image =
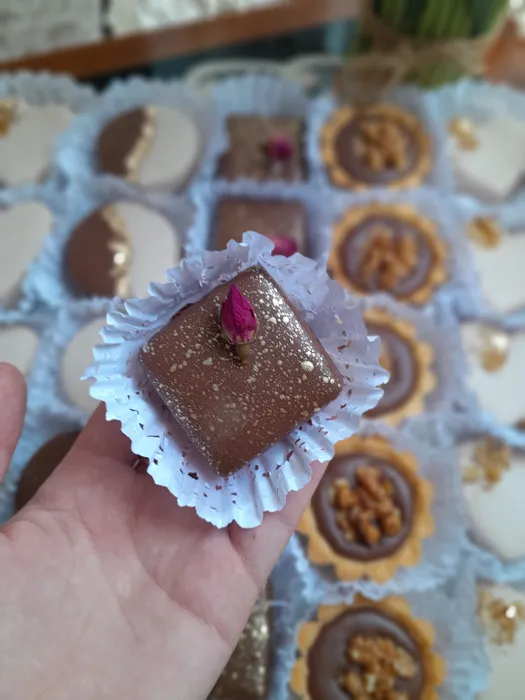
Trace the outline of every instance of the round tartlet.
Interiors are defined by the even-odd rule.
[[[447,265],[448,247],[438,234],[436,225],[410,205],[400,204],[382,204],[375,202],[370,204],[349,209],[334,228],[328,266],[334,279],[352,292],[362,295],[384,292],[388,293],[400,301],[416,305],[425,305],[448,277]]]
[[[406,694],[401,696],[409,700],[438,700],[437,687],[444,681],[446,674],[445,663],[433,650],[435,635],[433,627],[428,621],[414,619],[405,599],[394,596],[375,602],[357,595],[352,605],[319,606],[315,621],[303,623],[298,635],[298,658],[292,671],[290,686],[293,692],[304,700],[338,700],[342,697],[375,697],[375,695],[359,695],[359,689],[367,690],[372,686]]]
[[[337,578],[344,580],[354,580],[365,576],[379,583],[387,582],[400,566],[413,566],[421,559],[421,541],[434,533],[434,523],[430,508],[433,494],[432,485],[418,475],[418,464],[413,454],[397,451],[389,440],[379,435],[353,437],[337,444],[335,457],[330,463],[310,504],[301,519],[297,530],[307,538],[306,548],[309,560],[318,566],[333,565]]]
[[[380,336],[382,344],[381,365],[390,372],[390,379],[384,387],[384,395],[375,408],[365,413],[365,417],[372,419],[380,419],[389,425],[398,425],[404,418],[421,414],[425,409],[425,399],[436,387],[436,377],[433,370],[435,355],[433,347],[418,338],[416,327],[408,321],[392,316],[387,310],[379,308],[370,308],[363,314],[369,335]]]
[[[431,141],[417,117],[392,104],[380,103],[359,108],[348,106],[338,108],[322,128],[320,141],[321,155],[330,179],[336,187],[360,190],[375,186],[394,188],[414,187],[421,183],[430,171],[432,164],[432,148]]]

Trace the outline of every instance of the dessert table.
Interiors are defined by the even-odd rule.
[[[156,483],[215,527],[257,527],[266,513],[283,509],[287,494],[306,485],[319,462],[331,462],[211,698],[279,699],[323,697],[343,664],[342,689],[348,697],[361,697],[377,671],[380,697],[456,700],[521,700],[525,635],[525,520],[522,502],[525,478],[525,322],[522,264],[525,248],[525,96],[507,86],[467,79],[429,92],[404,84],[373,105],[343,104],[331,86],[353,28],[358,4],[347,0],[299,1],[177,28],[131,36],[12,62],[0,76],[0,221],[0,358],[17,364],[28,382],[28,413],[19,445],[0,493],[0,523],[24,506],[63,456],[100,400],[132,442],[132,448]],[[240,339],[224,319],[236,287],[253,326]]]

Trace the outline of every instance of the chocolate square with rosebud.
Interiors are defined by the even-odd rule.
[[[242,242],[243,234],[247,231],[255,231],[264,235],[274,242],[274,255],[283,255],[287,257],[297,252],[307,255],[307,216],[305,208],[298,200],[259,200],[242,197],[226,197],[219,202],[215,210],[212,249],[219,250],[226,248],[228,241],[232,239],[238,242]]]
[[[230,282],[219,286],[198,302],[184,308],[160,331],[147,342],[141,351],[140,359],[155,390],[193,443],[220,475],[229,475],[287,436],[291,431],[337,397],[342,389],[342,378],[331,358],[285,294],[264,268],[256,266],[241,273]]]
[[[278,116],[272,117],[248,114],[230,115],[226,125],[229,138],[229,146],[219,159],[217,176],[231,180],[243,177],[248,177],[263,181],[269,180],[304,181],[307,175],[306,163],[303,140],[304,123],[300,118],[289,116]]]

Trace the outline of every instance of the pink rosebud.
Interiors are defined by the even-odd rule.
[[[231,284],[227,297],[221,308],[220,317],[220,323],[222,331],[230,343],[235,344],[242,344],[251,342],[253,339],[257,330],[257,319],[253,307],[245,296],[243,296],[236,284]]]
[[[274,248],[271,255],[281,255],[287,257],[289,257],[298,252],[298,248],[297,244],[295,240],[289,237],[285,236],[269,236],[270,240],[274,243]]]
[[[265,153],[269,160],[276,162],[282,162],[289,161],[292,157],[294,153],[294,146],[292,140],[286,135],[277,134],[271,137],[266,141],[265,148]]]

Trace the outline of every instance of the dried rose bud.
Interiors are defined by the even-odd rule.
[[[236,350],[239,357],[245,365],[249,351],[248,345],[253,339],[257,330],[257,319],[254,310],[252,306],[246,297],[242,295],[237,285],[231,284],[227,297],[221,308],[220,317],[220,322],[221,328],[227,340],[236,346]]]
[[[281,255],[287,257],[289,257],[298,252],[298,248],[297,244],[295,240],[289,237],[285,236],[269,236],[270,240],[274,243],[274,248],[271,255]]]
[[[264,147],[266,155],[270,161],[281,162],[289,161],[292,157],[294,153],[294,147],[293,143],[289,137],[285,135],[278,134],[270,137],[266,142]]]

